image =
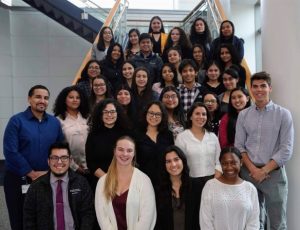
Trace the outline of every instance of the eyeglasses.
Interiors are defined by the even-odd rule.
[[[89,66],[88,69],[96,70],[100,70],[101,69],[97,66]]]
[[[97,84],[93,85],[94,88],[105,87],[107,85],[103,83],[104,84]]]
[[[116,110],[104,110],[103,113],[105,115],[115,115],[116,114]]]
[[[157,112],[157,113],[150,111],[148,111],[147,114],[151,117],[157,118],[161,118],[162,114],[161,112]]]
[[[205,103],[203,104],[208,104],[206,105],[213,104],[214,104],[218,101],[214,100],[207,100],[203,102]]]
[[[173,99],[171,100],[177,99],[177,95],[176,94],[170,95],[165,94],[163,97],[165,99]]]
[[[50,156],[49,159],[54,162],[59,162],[57,161],[61,160],[61,162],[66,162],[71,158],[68,156],[60,156],[62,157],[56,156]]]

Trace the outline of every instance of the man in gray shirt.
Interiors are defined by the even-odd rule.
[[[261,229],[264,229],[264,216],[267,215],[270,221],[270,229],[287,229],[286,218],[286,210],[288,191],[288,182],[284,166],[291,157],[293,149],[294,133],[292,117],[290,112],[286,109],[274,103],[270,100],[270,94],[272,90],[271,83],[271,79],[268,73],[264,72],[255,73],[251,78],[251,91],[256,103],[248,108],[240,112],[236,126],[235,145],[241,152],[244,165],[241,170],[241,176],[255,185],[258,191],[261,208]]]

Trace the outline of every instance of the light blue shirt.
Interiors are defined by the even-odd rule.
[[[293,123],[291,113],[286,109],[270,101],[264,109],[260,110],[254,105],[240,112],[238,118],[236,126],[235,145],[241,152],[247,152],[250,159],[255,165],[265,165],[272,159],[281,167],[291,158],[293,149],[294,133]]]

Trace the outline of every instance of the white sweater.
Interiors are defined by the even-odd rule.
[[[126,213],[127,229],[134,230],[153,230],[156,222],[156,207],[154,190],[151,182],[147,175],[146,175],[138,169],[135,167],[132,177],[129,188],[128,193],[126,204]],[[97,218],[99,224],[102,230],[117,230],[117,223],[114,211],[112,204],[112,201],[107,201],[105,197],[103,191],[105,182],[106,174],[99,179],[96,189],[95,196],[95,206]]]
[[[232,185],[225,184],[216,179],[211,179],[206,183],[202,193],[200,212],[200,223],[201,229],[210,230],[259,230],[259,206],[257,190],[250,182],[244,181],[240,184]]]

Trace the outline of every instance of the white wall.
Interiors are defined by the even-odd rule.
[[[24,110],[27,106],[27,94],[30,87],[36,84],[42,84],[48,87],[51,93],[48,112],[51,112],[53,103],[57,95],[62,88],[70,85],[86,53],[90,47],[90,43],[86,41],[67,29],[41,13],[33,10],[26,9],[25,11],[19,10],[13,11],[0,8],[0,26],[1,30],[0,39],[0,78],[2,83],[0,86],[0,136],[1,140],[0,149],[0,159],[3,159],[2,148],[3,133],[8,120],[13,114]]]

